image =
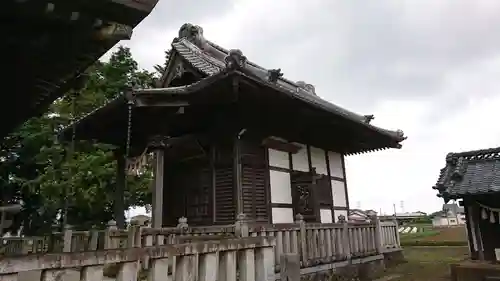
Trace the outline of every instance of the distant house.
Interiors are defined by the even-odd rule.
[[[444,227],[461,225],[465,225],[465,217],[464,208],[459,206],[456,204],[443,204],[442,210],[433,214],[432,219],[432,223],[434,227]]]
[[[426,217],[428,215],[424,212],[418,211],[414,212],[397,213],[392,215],[386,216],[380,216],[381,220],[388,219],[392,219],[395,217],[398,222],[398,223],[402,224],[415,221]]]
[[[376,212],[372,210],[368,210],[364,211],[359,209],[350,209],[349,212],[348,220],[351,222],[370,222],[372,217],[377,215],[377,212]]]

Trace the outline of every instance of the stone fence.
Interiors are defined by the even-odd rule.
[[[132,225],[126,230],[117,229],[115,223],[111,222],[106,230],[74,231],[68,227],[61,233],[55,233],[45,237],[9,238],[3,241],[3,255],[16,256],[31,253],[48,253],[94,251],[113,249],[146,248],[154,246],[171,245],[209,241],[250,237],[259,238],[271,237],[276,240],[274,255],[276,270],[280,270],[280,257],[284,254],[294,253],[299,255],[301,268],[378,255],[386,252],[400,249],[398,227],[396,221],[387,221],[381,222],[375,217],[371,223],[349,223],[345,222],[332,224],[320,223],[305,223],[301,215],[297,215],[296,222],[288,224],[256,224],[247,221],[244,215],[239,215],[235,224],[203,227],[190,227],[185,218],[181,218],[177,227],[151,228],[146,226]]]
[[[247,281],[268,281],[275,280],[274,259],[275,238],[255,237],[233,239],[226,239],[215,241],[202,241],[172,245],[161,245],[161,239],[160,244],[153,247],[132,247],[128,248],[78,252],[38,254],[0,259],[0,281],[19,281],[23,280],[36,281],[53,281],[57,280],[72,281],[102,281],[104,267],[113,264],[118,266],[117,281],[135,281],[147,279],[153,281],[175,280],[224,281],[234,280]],[[140,266],[146,259],[150,263],[148,267]]]

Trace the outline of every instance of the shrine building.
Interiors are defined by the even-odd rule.
[[[500,251],[500,240],[498,239],[500,231],[500,148],[486,149],[456,153],[449,153],[446,157],[446,166],[441,170],[438,181],[434,187],[438,192],[438,196],[444,199],[445,203],[451,200],[461,200],[460,204],[464,207],[471,259],[474,260],[496,261],[500,259],[494,251]],[[497,269],[500,275],[500,267]]]
[[[244,213],[250,221],[266,223],[292,223],[296,214],[302,214],[307,222],[330,223],[348,215],[349,205],[345,165],[345,156],[392,148],[401,148],[401,142],[406,139],[402,131],[391,131],[369,124],[374,115],[359,115],[320,98],[311,84],[291,81],[285,78],[280,69],[268,69],[251,62],[237,49],[228,50],[206,39],[201,27],[185,23],[180,29],[178,37],[172,41],[167,67],[155,87],[147,89],[127,89],[122,95],[86,116],[64,131],[63,136],[69,139],[72,135],[78,140],[92,140],[117,146],[124,155],[118,157],[119,169],[132,171],[140,168],[149,154],[154,155],[153,168],[155,175],[152,208],[153,227],[176,225],[179,217],[186,217],[191,225],[232,224],[238,214]]]

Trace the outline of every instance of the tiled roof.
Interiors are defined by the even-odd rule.
[[[59,135],[61,138],[65,138],[72,130],[72,126],[79,126],[79,124],[98,115],[98,114],[117,106],[125,106],[131,100],[133,104],[137,104],[136,96],[148,96],[160,94],[169,95],[180,95],[187,94],[217,80],[218,76],[222,76],[223,72],[218,75],[212,75],[200,81],[187,85],[175,87],[161,88],[151,88],[135,90],[131,90],[120,95],[108,101],[101,106],[86,114],[65,127],[61,131]]]
[[[230,76],[236,75],[258,85],[264,86],[298,101],[306,103],[330,114],[345,119],[348,125],[365,127],[369,132],[374,132],[376,136],[381,136],[384,144],[377,144],[377,147],[354,152],[359,153],[390,148],[400,148],[402,141],[406,139],[402,131],[391,131],[371,125],[369,121],[373,118],[372,114],[365,116],[354,113],[318,97],[313,86],[304,82],[293,82],[282,77],[280,70],[269,70],[248,61],[239,50],[227,50],[203,38],[201,27],[185,24],[179,32],[179,37],[173,40],[166,69],[159,82],[157,88],[149,89],[136,89],[127,93],[131,95],[121,96],[74,123],[70,127],[82,125],[87,121],[91,123],[110,108],[118,106],[124,107],[130,101],[137,107],[143,100],[147,106],[148,99],[155,99],[168,98],[190,94],[203,89],[208,85]],[[190,66],[201,75],[201,80],[189,85],[169,88],[166,82],[176,72],[185,66]],[[61,135],[68,136],[69,128],[64,129]]]
[[[172,47],[183,59],[196,69],[202,73],[209,76],[220,72],[227,68],[226,58],[234,51],[239,52],[241,57],[245,60],[244,67],[241,71],[252,75],[259,78],[263,82],[269,82],[272,70],[279,73],[277,79],[271,84],[299,99],[322,109],[344,117],[366,126],[381,133],[389,136],[399,142],[405,140],[406,138],[401,130],[395,131],[388,130],[374,126],[369,123],[373,117],[372,115],[360,115],[340,107],[317,96],[313,86],[302,81],[294,82],[282,77],[280,70],[273,70],[264,68],[256,64],[246,60],[239,50],[227,50],[216,44],[207,40],[203,36],[203,31],[200,27],[189,24],[186,24],[181,27],[178,38],[173,40]]]
[[[451,199],[457,199],[468,195],[483,194],[495,192],[500,192],[500,147],[480,150],[457,153],[449,153],[446,158],[446,166],[440,172],[439,178],[436,184],[433,188],[439,191],[438,196],[443,198],[447,202]]]

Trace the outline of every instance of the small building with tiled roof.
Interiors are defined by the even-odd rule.
[[[401,130],[392,131],[372,125],[373,116],[354,113],[320,97],[312,85],[304,82],[293,82],[285,78],[280,69],[268,69],[251,62],[237,49],[227,50],[207,40],[200,26],[185,24],[180,29],[178,37],[173,40],[166,69],[154,88],[125,90],[121,96],[76,122],[62,134],[67,138],[92,140],[115,145],[127,154],[127,167],[137,171],[150,151],[154,154],[155,177],[152,214],[153,227],[175,225],[179,217],[186,217],[191,226],[233,223],[237,215],[243,213],[252,221],[268,223],[291,223],[299,212],[307,222],[333,222],[348,217],[349,204],[344,159],[349,155],[391,148],[401,148],[405,136]]]
[[[494,148],[455,153],[449,153],[446,157],[446,163],[445,167],[441,169],[437,183],[433,188],[438,191],[438,197],[444,198],[445,204],[452,200],[456,200],[463,199],[460,203],[464,208],[471,255],[473,259],[477,259],[496,260],[495,249],[500,247],[500,215],[500,147]],[[460,208],[455,211],[459,212]]]

